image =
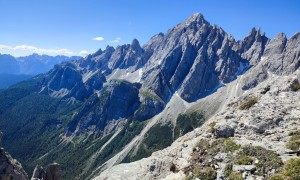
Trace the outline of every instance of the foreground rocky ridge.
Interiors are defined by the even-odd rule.
[[[163,150],[153,153],[151,157],[127,164],[121,164],[108,169],[102,173],[96,179],[139,179],[143,178],[150,179],[180,179],[193,178],[194,173],[195,163],[199,164],[200,168],[211,167],[214,172],[216,172],[215,179],[222,179],[226,178],[226,166],[233,164],[232,171],[238,172],[243,179],[261,179],[268,178],[279,172],[284,162],[292,158],[299,158],[299,150],[293,151],[286,146],[290,138],[291,132],[298,132],[300,125],[299,119],[300,115],[300,83],[300,70],[288,76],[282,76],[272,75],[268,80],[261,83],[256,87],[243,93],[240,97],[230,99],[224,110],[212,117],[202,126],[178,139],[169,147]],[[265,151],[264,158],[261,157],[257,159],[253,158],[253,165],[251,160],[251,165],[239,165],[237,161],[230,160],[232,155],[237,156],[240,147],[252,148],[254,152]],[[219,147],[215,153],[210,155],[206,153],[212,152],[206,148],[213,146],[214,142],[222,146],[225,137],[225,142],[233,142],[230,146],[226,145],[230,150],[223,150]],[[249,97],[256,97],[258,101],[249,107],[244,109],[243,104],[249,100]],[[264,160],[267,154],[273,154],[278,164],[273,159],[271,164]],[[267,164],[268,168],[261,172],[259,162]],[[229,87],[225,87],[216,92],[222,91]],[[204,157],[199,156],[196,154],[204,155]],[[294,89],[296,83],[298,88]],[[279,159],[276,159],[278,153]],[[212,143],[210,145],[205,143]]]

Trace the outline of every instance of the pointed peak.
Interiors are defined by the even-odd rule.
[[[205,17],[200,13],[196,13],[194,14],[187,19],[185,23],[188,24],[190,24],[192,22],[204,23],[207,21],[203,18]]]
[[[255,38],[257,42],[258,40],[260,43],[261,40],[261,36],[262,38],[261,33],[261,29],[262,28],[258,27]]]
[[[200,19],[204,18],[202,14],[200,13],[196,13],[192,15],[192,17],[191,15],[189,19]]]
[[[137,39],[133,39],[132,43],[131,44],[132,47],[140,47],[139,41]]]
[[[286,41],[287,38],[285,33],[281,32],[282,33],[278,33],[275,38],[276,39],[285,39]]]
[[[93,56],[97,56],[102,54],[103,52],[101,48],[100,49],[96,51],[93,55]]]
[[[256,28],[254,26],[249,34],[249,36],[254,36],[257,32]]]
[[[260,34],[261,29],[260,25],[257,30],[257,32],[259,32]]]
[[[110,51],[114,51],[115,50],[113,46],[110,46],[108,44],[105,50],[106,52]]]

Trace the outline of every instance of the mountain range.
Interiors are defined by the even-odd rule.
[[[65,61],[73,60],[77,60],[81,58],[82,57],[76,56],[69,57],[65,56],[53,56],[33,54],[28,56],[18,57],[14,57],[10,55],[6,54],[0,54],[0,88],[5,88],[9,87],[9,86],[30,78],[37,74],[44,73],[48,71],[54,67],[54,65],[58,64]]]
[[[253,28],[247,37],[238,42],[220,27],[209,23],[198,12],[165,33],[160,33],[154,36],[142,47],[136,38],[129,44],[116,47],[107,46],[105,50],[101,50],[78,60],[66,61],[54,66],[49,72],[34,77],[0,92],[0,128],[4,134],[3,145],[11,154],[21,162],[27,173],[31,173],[36,165],[45,165],[55,162],[60,163],[64,179],[164,179],[191,179],[209,177],[213,179],[236,178],[268,178],[281,175],[290,178],[284,171],[285,167],[284,163],[297,156],[298,149],[283,145],[289,141],[289,137],[298,134],[300,112],[299,101],[300,32],[287,39],[284,33],[279,33],[274,39],[270,39],[259,29]]]

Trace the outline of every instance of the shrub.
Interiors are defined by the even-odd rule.
[[[284,166],[282,174],[285,174],[283,175],[293,178],[291,179],[295,179],[299,180],[300,178],[300,159],[298,158],[294,158],[287,161],[287,162]]]
[[[175,164],[173,162],[170,167],[170,171],[174,173],[177,172],[177,168]]]
[[[292,91],[296,91],[300,90],[300,84],[298,80],[296,80],[298,79],[294,80],[290,86],[290,87]]]
[[[275,175],[269,178],[271,179],[268,180],[294,180],[292,179],[291,178],[286,176],[282,174],[277,174]]]
[[[194,170],[194,176],[202,180],[215,180],[217,177],[217,172],[211,167],[205,167],[202,169],[198,168]]]
[[[289,140],[286,145],[287,148],[290,149],[294,151],[299,151],[300,145],[300,131],[295,131],[297,132],[293,132],[289,134],[291,136]]]
[[[211,122],[209,125],[210,129],[209,130],[210,133],[214,134],[215,132],[215,128],[216,122]]]
[[[224,169],[224,173],[225,177],[229,177],[232,172],[232,164],[227,164]]]
[[[300,159],[298,158],[295,158],[288,160],[284,166],[284,167],[280,173],[276,174],[269,179],[272,180],[299,180],[300,178]]]
[[[202,139],[198,142],[197,147],[207,150],[209,153],[214,154],[215,154],[219,152],[233,152],[239,149],[241,147],[238,145],[231,139],[220,138],[220,139],[215,140],[210,144],[208,140],[204,139]]]
[[[242,110],[248,109],[258,102],[258,97],[253,97],[255,96],[251,97],[250,97],[244,102],[240,105],[239,109]]]
[[[239,172],[233,172],[229,175],[228,180],[243,180],[243,177],[241,173]]]
[[[210,144],[209,146],[209,141],[205,139],[201,139],[197,144],[196,146],[200,148],[207,149],[205,148],[209,148]]]
[[[283,164],[280,157],[273,151],[265,149],[265,148],[259,146],[255,146],[247,145],[249,146],[244,146],[240,152],[239,151],[238,157],[247,156],[251,157],[253,159],[255,158],[259,160],[258,164],[257,165],[257,169],[258,173],[262,175],[273,169],[275,169],[275,171],[277,171],[281,168]],[[247,159],[245,158],[242,159],[237,162],[246,163],[247,161]]]
[[[239,149],[241,147],[235,143],[232,139],[225,139],[224,143],[225,151],[228,152],[233,152]]]
[[[253,159],[251,157],[244,155],[242,156],[238,156],[234,161],[235,164],[242,165],[251,165],[253,163]]]

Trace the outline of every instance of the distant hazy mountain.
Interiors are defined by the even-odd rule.
[[[6,88],[12,85],[25,80],[26,80],[33,76],[32,75],[20,74],[0,74],[0,89]]]
[[[23,74],[34,75],[46,72],[53,68],[55,64],[59,64],[59,63],[71,60],[77,60],[81,58],[80,56],[75,56],[69,57],[60,55],[56,56],[52,56],[44,55],[33,54],[28,56],[20,57],[14,57],[10,55],[4,54],[0,54],[0,74]]]
[[[20,67],[15,57],[14,57],[10,55],[4,54],[0,54],[0,74],[19,74],[20,72]]]
[[[77,60],[81,58],[82,57],[76,56],[75,56],[70,57],[58,55],[60,56],[53,56],[33,54],[28,56],[20,57],[14,57],[10,55],[4,54],[0,54],[0,88],[5,88],[11,85],[27,79],[35,75],[46,72],[53,68],[55,64],[59,64],[59,63],[71,60]]]
[[[19,65],[20,71],[18,71],[22,74],[29,74],[34,75],[46,72],[53,68],[55,64],[58,64],[62,62],[73,60],[77,60],[81,58],[82,57],[76,56],[69,57],[60,55],[56,56],[40,55],[36,54],[32,54],[32,55],[21,57],[16,58],[17,61]]]

